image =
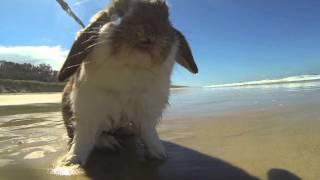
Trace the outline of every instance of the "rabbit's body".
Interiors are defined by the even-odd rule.
[[[69,101],[73,115],[76,117],[75,128],[77,131],[77,138],[85,144],[90,143],[101,147],[101,142],[108,147],[113,146],[114,140],[111,141],[109,146],[103,139],[102,132],[113,132],[120,128],[126,128],[129,124],[133,124],[133,133],[140,135],[142,139],[158,142],[158,136],[149,132],[141,133],[142,131],[154,128],[161,117],[162,113],[168,102],[170,83],[170,78],[176,55],[178,48],[177,42],[172,45],[169,55],[162,65],[154,65],[150,60],[149,55],[134,54],[127,52],[122,52],[117,55],[111,55],[108,41],[97,47],[90,53],[85,61],[91,63],[83,63],[78,73],[74,75],[74,79],[71,80],[72,85],[71,92],[65,92],[70,95]],[[155,148],[149,147],[151,155],[160,159],[166,156],[161,144],[154,144]],[[93,146],[81,145],[78,151],[85,151],[79,154],[88,154],[84,152],[91,151]],[[85,161],[87,157],[80,157]],[[103,36],[103,31],[100,35]]]
[[[165,159],[166,155],[155,128],[168,102],[170,86],[170,78],[174,63],[178,62],[191,71],[197,73],[197,68],[193,60],[189,46],[180,32],[171,27],[168,17],[168,10],[164,0],[142,0],[140,1],[132,1],[133,5],[124,16],[120,24],[111,21],[103,24],[92,36],[96,43],[90,44],[90,53],[85,48],[81,53],[76,52],[84,48],[82,43],[91,42],[90,36],[86,41],[86,33],[90,33],[96,24],[94,23],[84,30],[74,45],[64,66],[60,72],[59,78],[63,80],[67,77],[71,77],[64,91],[63,102],[63,116],[69,135],[72,140],[69,152],[65,158],[66,162],[85,164],[85,163],[93,147],[103,144],[109,148],[119,144],[111,134],[119,129],[126,128],[130,129],[134,135],[142,140],[147,150],[147,155],[152,158]],[[98,23],[103,19],[110,19],[103,16],[103,12]],[[117,0],[113,2],[124,2],[127,0]],[[82,58],[79,64],[79,57]]]

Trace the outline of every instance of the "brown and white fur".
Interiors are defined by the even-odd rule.
[[[69,152],[64,158],[64,162],[84,165],[94,147],[103,145],[112,148],[119,145],[116,137],[111,134],[120,129],[128,129],[137,137],[141,139],[147,150],[146,154],[152,158],[163,159],[167,157],[156,130],[156,126],[168,102],[170,85],[170,78],[173,67],[176,61],[195,74],[197,70],[189,46],[181,33],[173,28],[168,18],[168,9],[165,0],[115,0],[111,7],[119,10],[111,10],[121,17],[121,22],[112,21],[110,9],[105,10],[95,21],[101,21],[103,14],[107,17],[103,23],[99,22],[101,26],[96,26],[95,31],[91,36],[94,41],[90,45],[90,50],[81,48],[78,41],[74,45],[76,51],[72,49],[59,75],[59,80],[69,79],[63,94],[63,118],[71,140]],[[89,26],[81,34],[90,33],[94,29]],[[77,56],[77,50],[87,52],[83,55]],[[120,2],[121,6],[116,4]]]

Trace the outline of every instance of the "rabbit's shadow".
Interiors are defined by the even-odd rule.
[[[213,179],[222,180],[224,179],[229,180],[254,180],[258,179],[241,169],[222,160],[201,153],[186,147],[181,146],[170,142],[163,142],[169,157],[166,161],[161,162],[157,161],[144,161],[140,152],[132,149],[122,150],[119,152],[108,152],[100,150],[97,150],[93,152],[87,164],[84,169],[89,177],[93,179],[108,179],[131,180],[177,180],[181,179],[186,180],[190,179],[191,180],[199,179],[204,180],[215,180]]]

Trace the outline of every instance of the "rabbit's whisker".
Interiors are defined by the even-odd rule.
[[[85,64],[90,64],[90,62],[81,62],[83,63],[73,65],[71,66],[66,67],[66,69],[68,69],[81,66],[82,64],[87,65]]]

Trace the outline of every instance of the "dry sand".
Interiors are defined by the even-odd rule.
[[[40,103],[59,103],[61,100],[61,93],[49,93],[51,94],[45,93],[31,93],[29,94],[0,94],[0,106],[4,106],[21,105],[31,104]]]

